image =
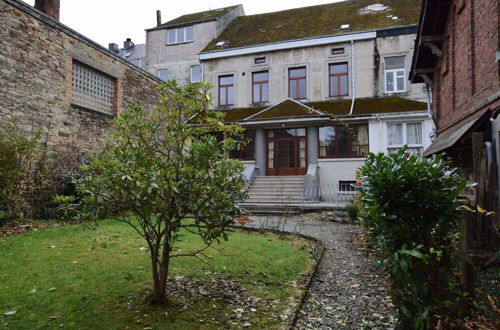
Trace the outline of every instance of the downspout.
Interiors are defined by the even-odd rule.
[[[493,162],[493,147],[492,142],[487,141],[483,143],[486,150],[486,154],[487,162],[488,173],[490,172],[491,166]]]
[[[349,115],[352,115],[354,107],[355,97],[355,53],[354,40],[351,40],[351,49],[352,77],[351,82],[352,96],[352,100]]]
[[[204,82],[204,62],[199,59],[201,66],[201,82]]]
[[[429,118],[432,118],[431,102],[430,89],[428,84],[426,84],[427,100],[427,109]]]

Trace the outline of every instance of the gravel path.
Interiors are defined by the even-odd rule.
[[[324,255],[303,306],[295,329],[393,329],[396,324],[396,312],[387,291],[384,276],[375,265],[376,260],[372,252],[363,246],[359,225],[320,220],[326,218],[341,220],[331,212],[327,214],[311,213],[285,217],[268,216],[253,216],[251,226],[276,229],[308,235],[322,240],[326,246]]]

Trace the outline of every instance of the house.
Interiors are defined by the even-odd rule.
[[[143,70],[126,60],[59,22],[59,0],[36,0],[35,8],[22,1],[14,0],[0,0],[0,20],[2,24],[0,30],[0,122],[13,121],[27,134],[40,130],[43,134],[42,139],[51,149],[62,152],[74,148],[80,153],[89,154],[100,149],[111,131],[110,120],[119,114],[128,102],[136,102],[148,107],[158,103],[154,87],[161,82],[157,77]]]
[[[123,48],[119,48],[118,44],[112,43],[108,44],[108,49],[112,52],[134,64],[142,69],[146,69],[146,44],[134,44],[131,39],[132,38],[127,38],[123,44]]]
[[[362,165],[368,152],[391,152],[407,144],[411,153],[422,153],[430,144],[434,129],[428,102],[429,94],[424,83],[410,84],[408,78],[416,35],[420,1],[409,0],[389,1],[348,0],[341,2],[256,15],[233,14],[224,22],[225,28],[219,33],[215,33],[215,22],[209,39],[198,21],[183,18],[204,16],[207,12],[182,16],[165,25],[148,30],[147,61],[150,72],[160,69],[157,59],[161,49],[169,58],[169,73],[183,82],[189,81],[188,67],[200,62],[203,81],[213,83],[214,109],[225,112],[225,122],[237,122],[247,128],[246,137],[250,142],[244,150],[232,152],[232,156],[240,158],[246,166],[245,176],[250,186],[250,202],[267,202],[274,203],[285,200],[297,204],[307,200],[336,202],[351,190],[357,168]],[[167,39],[179,26],[193,30],[189,39],[180,45],[169,45]],[[217,11],[226,12],[227,7]],[[148,35],[154,31],[155,38]],[[179,59],[188,59],[187,63]]]
[[[463,170],[469,180],[477,183],[475,203],[488,210],[498,209],[498,179],[500,175],[498,164],[500,156],[500,83],[499,8],[497,0],[468,1],[462,0],[425,0],[422,4],[422,9],[410,76],[413,83],[425,83],[431,87],[433,96],[432,110],[437,129],[437,136],[430,147],[423,152],[425,156],[443,153],[452,158]]]
[[[214,109],[225,112],[225,122],[237,122],[246,128],[246,137],[250,142],[244,150],[233,151],[232,156],[242,160],[246,168],[244,175],[250,186],[250,202],[276,202],[285,200],[297,204],[305,200],[338,202],[340,196],[349,195],[357,168],[362,165],[367,152],[391,152],[407,143],[411,153],[422,153],[430,144],[434,129],[429,107],[429,95],[425,83],[411,84],[408,80],[421,2],[412,0],[388,1],[349,0],[341,2],[256,15],[244,15],[241,6],[229,7],[206,12],[185,15],[147,31],[147,68],[152,73],[167,69],[169,78],[174,78],[184,83],[198,80],[193,78],[193,67],[201,66],[198,71],[202,80],[213,84]],[[179,29],[185,29],[178,43]]]
[[[159,13],[157,11],[157,26],[146,30],[146,51],[147,55],[146,66],[147,71],[157,75],[162,80],[174,79],[181,83],[185,83],[201,81],[202,73],[202,68],[198,55],[204,47],[221,33],[234,18],[244,14],[243,7],[239,5],[190,14],[184,15],[172,20],[162,23]]]

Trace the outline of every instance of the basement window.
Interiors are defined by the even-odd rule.
[[[266,63],[266,57],[264,56],[260,56],[262,57],[258,57],[254,58],[254,64],[262,64]]]
[[[72,104],[77,106],[111,115],[115,115],[116,111],[116,79],[106,74],[80,62],[73,60],[72,63]]]
[[[344,48],[332,48],[331,51],[331,55],[339,55],[344,54],[345,51]]]

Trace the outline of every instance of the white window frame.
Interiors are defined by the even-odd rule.
[[[385,69],[384,72],[384,87],[385,93],[397,93],[406,92],[407,88],[406,77],[406,57],[403,55],[395,55],[393,56],[386,56],[384,59],[384,67],[385,65],[385,60],[386,58],[395,57],[403,57],[403,68],[397,69]],[[390,91],[386,88],[388,88],[387,73],[392,73],[393,75],[393,82],[394,90]],[[403,89],[399,90],[398,91],[397,84],[398,73],[401,74],[402,72],[403,82]]]
[[[192,25],[191,26],[187,26],[178,28],[168,29],[167,32],[167,44],[169,45],[185,43],[192,42],[194,38],[194,29]],[[184,41],[180,42],[177,41],[178,30],[183,30],[184,37]],[[190,28],[192,29],[192,33],[191,34],[192,38],[189,40],[187,40],[187,29]],[[170,40],[170,31],[175,31],[175,39],[174,41]]]
[[[157,72],[157,77],[163,81],[166,81],[165,82],[169,80],[169,74],[170,74],[168,70],[169,69],[159,69]],[[162,79],[161,76],[161,72],[164,71],[167,73],[167,79],[165,80]]]
[[[401,148],[406,144],[409,149],[418,148],[422,149],[419,154],[423,153],[424,147],[424,123],[421,121],[414,121],[410,122],[387,122],[387,153],[389,154],[392,152],[396,151]],[[421,144],[408,144],[407,142],[408,138],[407,133],[407,124],[421,124]],[[402,125],[402,144],[390,145],[389,142],[389,125]]]
[[[195,65],[190,67],[190,82],[192,83],[197,82],[201,82],[202,80],[202,76],[201,65]],[[200,79],[196,81],[193,81],[193,68],[196,68],[194,67],[199,67],[200,73]]]

